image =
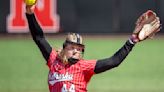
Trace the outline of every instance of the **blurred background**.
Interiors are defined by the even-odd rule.
[[[134,25],[137,19],[141,14],[149,9],[150,9],[156,12],[160,18],[163,23],[164,17],[164,7],[163,5],[164,1],[162,0],[128,0],[124,1],[120,0],[89,0],[38,0],[36,12],[37,17],[44,29],[49,30],[50,33],[54,32],[58,32],[59,30],[62,32],[68,32],[89,33],[98,33],[102,34],[119,33],[131,33],[133,30],[135,25]],[[2,3],[0,3],[0,11],[1,9],[0,18],[0,33],[17,33],[28,32],[27,25],[24,12],[24,5],[23,0],[6,0]],[[44,19],[46,18],[47,20]],[[163,32],[162,30],[161,33]]]
[[[49,42],[53,47],[59,48],[63,45],[65,33],[74,32],[81,33],[84,38],[86,46],[86,50],[84,58],[89,59],[101,59],[113,55],[125,42],[133,31],[137,18],[144,12],[150,9],[156,12],[160,18],[162,23],[164,20],[164,0],[38,0],[35,11],[36,16],[39,22],[43,29],[46,37]],[[48,88],[47,79],[48,69],[44,60],[39,50],[33,41],[30,35],[25,15],[25,6],[22,0],[1,0],[0,3],[0,69],[0,92],[48,92]],[[163,28],[154,38],[137,44],[133,50],[124,62],[119,67],[93,77],[88,86],[88,91],[91,92],[164,92],[164,65],[163,61],[164,53],[164,41]]]

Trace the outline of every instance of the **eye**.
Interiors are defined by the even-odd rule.
[[[74,48],[74,47],[69,45],[65,48],[68,50],[73,50]]]
[[[72,46],[71,46],[70,50],[71,49],[72,50],[76,48]]]
[[[82,48],[77,48],[77,51],[82,51]]]

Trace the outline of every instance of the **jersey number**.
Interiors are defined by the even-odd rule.
[[[61,92],[75,92],[75,85],[72,84],[69,89],[67,89],[67,85],[65,83],[62,88]]]

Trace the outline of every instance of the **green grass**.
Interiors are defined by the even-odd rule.
[[[164,38],[158,39],[148,40],[140,43],[135,46],[132,51],[120,66],[116,68],[94,76],[88,85],[88,91],[91,92],[164,92],[164,54]],[[0,92],[48,92],[47,77],[48,69],[44,60],[40,52],[37,47],[31,39],[24,40],[16,39],[0,39]],[[123,45],[127,38],[118,38],[116,39],[112,38],[100,39],[96,39],[86,38],[85,41],[86,47],[85,56],[84,54],[85,59],[100,59],[111,56],[115,52]],[[58,40],[48,39],[51,45],[57,47],[62,46],[63,39]]]

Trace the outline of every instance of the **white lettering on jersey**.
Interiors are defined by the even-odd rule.
[[[49,76],[49,84],[53,85],[58,82],[64,81],[68,81],[73,80],[73,74],[69,74],[67,71],[65,74],[60,74],[56,72],[52,73],[54,74],[50,73]]]

